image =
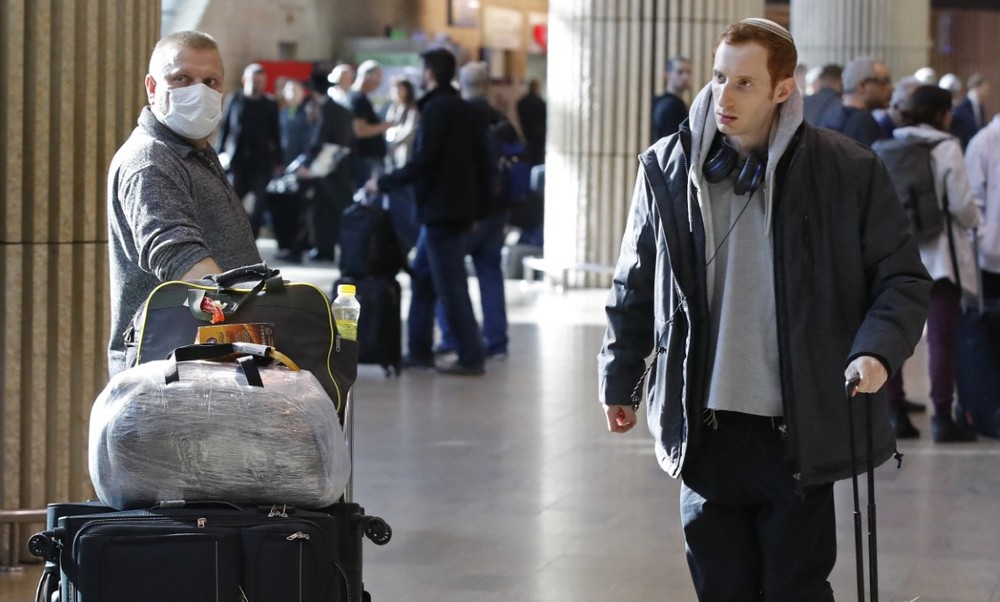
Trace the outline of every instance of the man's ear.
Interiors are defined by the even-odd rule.
[[[792,92],[796,87],[794,77],[788,77],[778,82],[773,92],[774,101],[778,104],[782,103],[788,99],[791,96]]]
[[[151,74],[147,74],[145,77],[144,83],[147,94],[148,101],[150,105],[153,105],[155,96],[156,82]]]

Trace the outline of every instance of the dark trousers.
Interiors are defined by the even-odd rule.
[[[954,398],[956,349],[958,324],[961,314],[961,294],[957,285],[946,279],[939,279],[932,284],[927,321],[927,334],[929,365],[929,373],[931,385],[930,396],[937,416],[949,416]],[[887,403],[891,409],[898,410],[905,395],[901,368],[886,384]]]
[[[479,286],[483,320],[482,332],[484,337],[487,355],[508,353],[508,330],[503,273],[501,265],[505,234],[506,212],[501,212],[477,221],[471,232],[466,235],[466,251],[472,258]],[[441,303],[439,299],[436,313],[441,333],[440,350],[454,350],[458,347]]]
[[[272,174],[267,169],[241,169],[232,171],[230,175],[232,185],[238,197],[242,200],[248,193],[252,192],[254,196],[253,203],[248,208],[248,214],[254,237],[258,237],[260,228],[265,222],[265,214],[267,210],[267,186]]]
[[[983,287],[983,294],[986,299],[996,300],[1000,298],[1000,273],[990,272],[982,269]]]
[[[411,300],[407,326],[409,355],[412,359],[420,361],[433,361],[434,310],[436,301],[440,300],[457,345],[458,360],[461,365],[468,367],[482,366],[484,361],[484,351],[479,327],[474,314],[468,291],[468,282],[464,263],[465,249],[465,233],[457,230],[451,225],[423,224],[416,245],[416,252],[411,265]]]
[[[302,197],[307,202],[306,219],[306,229],[309,241],[319,259],[334,259],[335,247],[339,244],[341,215],[351,200],[349,183],[339,178],[328,177],[308,180],[307,188]]]
[[[294,193],[268,194],[268,207],[271,214],[275,240],[279,249],[291,251],[298,253],[303,251],[306,240],[303,225],[302,201],[300,197],[300,190]]]
[[[781,433],[773,419],[732,412],[716,412],[718,429],[704,426],[701,444],[686,463],[682,473],[681,510],[689,567],[700,602],[825,602],[834,600],[828,578],[836,561],[836,535],[833,490],[832,484],[802,488],[792,475],[792,466],[786,455]]]

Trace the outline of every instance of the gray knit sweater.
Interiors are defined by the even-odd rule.
[[[148,106],[140,114],[137,127],[113,158],[108,176],[109,268],[112,318],[109,346],[109,371],[112,376],[125,368],[123,335],[138,307],[159,282],[178,279],[200,260],[212,257],[223,270],[261,262],[245,211],[228,181],[213,148],[196,149],[185,142],[157,120]]]

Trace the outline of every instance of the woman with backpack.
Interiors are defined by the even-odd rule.
[[[921,241],[919,247],[922,261],[933,279],[927,325],[931,395],[934,411],[931,423],[933,440],[938,443],[973,441],[975,436],[964,419],[955,420],[953,415],[956,363],[956,335],[961,312],[962,290],[974,295],[976,291],[976,268],[970,233],[980,222],[980,215],[972,194],[960,144],[949,132],[952,115],[951,93],[934,85],[923,85],[914,89],[906,106],[902,112],[905,126],[895,130],[893,135],[896,140],[916,139],[930,146],[930,163],[936,196],[944,216],[944,228],[936,235]],[[912,425],[904,408],[903,381],[901,371],[889,380],[886,386],[891,420],[898,439],[919,437],[919,431]]]

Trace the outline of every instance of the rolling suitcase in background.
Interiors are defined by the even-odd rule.
[[[357,278],[342,278],[334,284],[334,293],[339,284],[352,284],[356,286],[356,296],[362,308],[358,323],[358,362],[362,364],[375,364],[381,366],[388,377],[394,372],[399,375],[402,365],[402,345],[401,286],[394,277],[370,275]]]
[[[970,425],[980,434],[994,438],[1000,437],[1000,305],[994,304],[976,308],[965,308],[959,321],[956,352],[957,413],[961,424]]]
[[[361,189],[353,202],[342,212],[340,228],[340,272],[343,277],[358,278],[366,276],[380,276],[384,278],[394,278],[398,272],[404,268],[406,259],[388,211],[378,203],[377,199],[366,199]]]
[[[962,427],[971,427],[980,434],[994,438],[1000,437],[1000,299],[984,300],[981,268],[977,267],[977,305],[964,307],[958,326],[956,349],[957,422]],[[974,236],[974,256],[978,258],[978,231]]]
[[[369,199],[362,188],[355,196],[355,202],[344,211],[341,222],[341,256],[340,261],[341,279],[334,283],[330,298],[335,298],[339,284],[352,284],[356,286],[356,296],[362,308],[358,325],[358,363],[380,365],[387,375],[400,372],[402,365],[401,287],[395,277],[405,266],[405,257],[387,211],[377,203],[380,198]]]

